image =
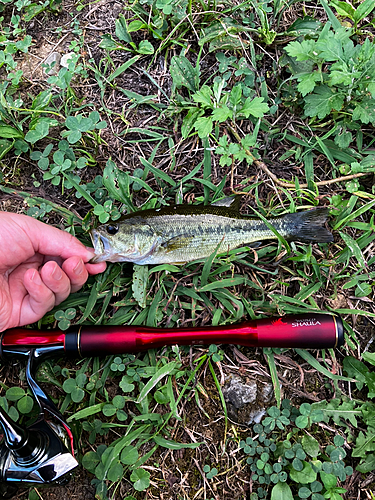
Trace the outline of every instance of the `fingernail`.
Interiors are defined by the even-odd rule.
[[[88,260],[90,260],[95,254],[94,249],[91,247],[85,247],[87,251],[88,251],[90,255],[88,256]]]
[[[82,274],[84,267],[82,259],[79,260],[79,261],[73,269],[74,274],[78,275]]]
[[[30,275],[30,279],[34,284],[39,285],[42,283],[41,280],[39,273],[37,270],[34,270],[31,276]]]
[[[52,278],[58,281],[59,280],[62,278],[62,273],[61,269],[57,264],[51,274]]]

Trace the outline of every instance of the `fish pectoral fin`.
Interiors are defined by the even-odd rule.
[[[191,243],[194,237],[190,235],[185,234],[181,234],[181,235],[176,236],[162,243],[161,244],[160,246],[164,248],[166,252],[170,252],[178,249],[185,248]]]
[[[256,241],[258,242],[253,242],[249,244],[245,245],[248,247],[255,249],[260,247],[263,243],[262,241]]]
[[[235,212],[239,212],[240,211],[240,207],[241,195],[234,195],[236,196],[231,196],[223,198],[212,203],[211,202],[211,206],[220,206],[229,208]]]

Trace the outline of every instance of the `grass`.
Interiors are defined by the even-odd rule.
[[[88,245],[91,224],[118,218],[120,213],[184,202],[207,204],[229,194],[242,193],[241,212],[267,217],[317,206],[328,206],[335,240],[333,244],[311,245],[278,241],[252,249],[247,247],[183,265],[137,266],[115,263],[44,317],[37,326],[68,328],[70,324],[141,324],[152,326],[222,325],[260,317],[321,310],[336,311],[344,318],[346,345],[340,352],[267,349],[253,351],[232,346],[178,347],[69,364],[66,360],[55,360],[45,366],[41,377],[49,383],[57,405],[71,424],[77,437],[78,457],[94,482],[90,494],[98,499],[189,498],[291,498],[355,498],[360,488],[370,498],[374,493],[372,472],[374,460],[373,390],[372,353],[374,262],[374,138],[375,58],[373,1],[365,0],[350,8],[341,2],[258,1],[230,3],[159,0],[109,5],[61,2],[1,2],[0,146],[2,210],[23,211],[50,224],[62,224]],[[277,406],[290,399],[296,408],[287,416],[307,423],[296,432],[277,426],[271,432],[273,464],[287,459],[280,477],[277,465],[270,476],[253,469],[242,450],[247,439],[258,439],[256,429],[231,422],[222,389],[226,377],[236,374],[274,385]],[[31,405],[24,389],[14,392],[11,368],[6,365],[1,404],[15,418],[27,423]],[[71,53],[67,66],[42,71],[48,52]],[[289,462],[287,449],[305,446],[308,457]],[[54,493],[30,491],[30,500],[41,494],[46,499]],[[324,454],[306,436],[313,434]],[[279,418],[275,408],[267,418]],[[40,35],[46,29],[48,44]]]

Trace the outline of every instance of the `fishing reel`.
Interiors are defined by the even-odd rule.
[[[36,487],[66,484],[69,480],[72,472],[78,465],[78,461],[74,458],[73,437],[71,430],[54,404],[37,383],[33,374],[36,370],[39,363],[48,356],[57,354],[61,350],[61,346],[43,346],[34,348],[20,346],[5,354],[20,357],[27,357],[26,378],[33,395],[39,406],[39,413],[35,422],[25,428],[16,423],[0,408],[0,423],[3,430],[3,438],[0,444],[0,500],[9,499],[17,494],[19,488]]]

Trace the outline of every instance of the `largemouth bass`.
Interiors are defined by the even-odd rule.
[[[113,222],[101,225],[91,231],[91,235],[96,256],[90,261],[95,263],[104,261],[115,262],[131,262],[142,265],[168,263],[183,263],[208,257],[217,249],[220,254],[235,248],[266,240],[278,238],[261,219],[256,219],[241,215],[233,205],[223,206],[226,201],[208,206],[198,205],[180,205],[165,207],[158,209],[149,209],[128,214]],[[327,217],[327,208],[318,208],[307,211],[287,215],[267,220],[279,234],[287,240],[295,240],[305,242],[333,242],[332,234],[324,227]]]

